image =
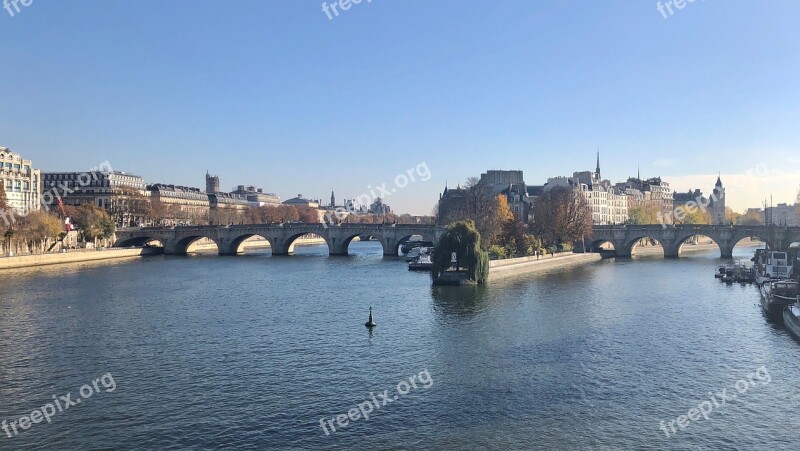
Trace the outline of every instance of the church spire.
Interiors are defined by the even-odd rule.
[[[598,179],[600,178],[600,154],[599,149],[598,147],[597,154],[597,158],[596,171],[595,173]]]

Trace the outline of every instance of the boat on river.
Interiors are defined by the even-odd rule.
[[[798,296],[800,293],[800,284],[793,280],[784,279],[782,280],[773,280],[763,284],[760,288],[762,309],[767,318],[774,321],[780,321],[783,316],[783,312],[785,308],[797,302]]]
[[[714,277],[718,279],[722,279],[724,277],[726,270],[727,266],[725,265],[720,265],[714,275]]]
[[[797,302],[786,307],[783,312],[783,321],[785,326],[790,332],[794,337],[800,340],[800,298],[798,298]]]
[[[430,255],[421,255],[413,261],[408,263],[408,267],[409,271],[430,271],[432,267],[432,261]]]
[[[793,276],[793,263],[789,257],[789,253],[785,251],[775,251],[767,249],[757,249],[754,259],[755,277],[756,283],[763,285],[769,281],[785,279],[791,279]]]
[[[419,257],[424,256],[430,256],[432,249],[431,247],[415,247],[410,250],[406,256],[406,261],[411,262],[416,261]]]

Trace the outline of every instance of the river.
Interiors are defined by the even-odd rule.
[[[327,257],[325,247],[307,245],[292,257],[270,257],[268,249],[237,257],[200,256],[156,256],[133,261],[3,272],[0,281],[0,420],[17,421],[17,434],[0,431],[0,449],[496,449],[797,449],[800,347],[786,331],[765,321],[758,307],[758,294],[754,286],[724,285],[712,277],[719,260],[717,251],[702,252],[677,260],[646,257],[598,264],[473,288],[431,288],[428,274],[409,273],[402,261],[382,257],[379,243],[355,243],[350,257]],[[69,393],[74,404],[50,414],[47,406]],[[371,305],[378,325],[371,333],[364,326]],[[23,430],[18,418],[40,419]],[[721,390],[738,397],[722,404]],[[751,249],[737,247],[738,256],[750,256]],[[32,413],[35,409],[48,414],[49,422]],[[689,410],[713,407],[701,416]]]

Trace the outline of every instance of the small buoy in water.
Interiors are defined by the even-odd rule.
[[[372,312],[372,307],[370,307],[370,311],[368,320],[365,324],[366,327],[369,328],[373,328],[377,326],[378,325],[374,322]]]

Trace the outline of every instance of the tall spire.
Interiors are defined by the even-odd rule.
[[[640,167],[637,163],[637,180],[641,180],[640,171]]]
[[[600,177],[600,155],[599,148],[598,146],[597,155],[597,156],[596,175],[599,180]]]

